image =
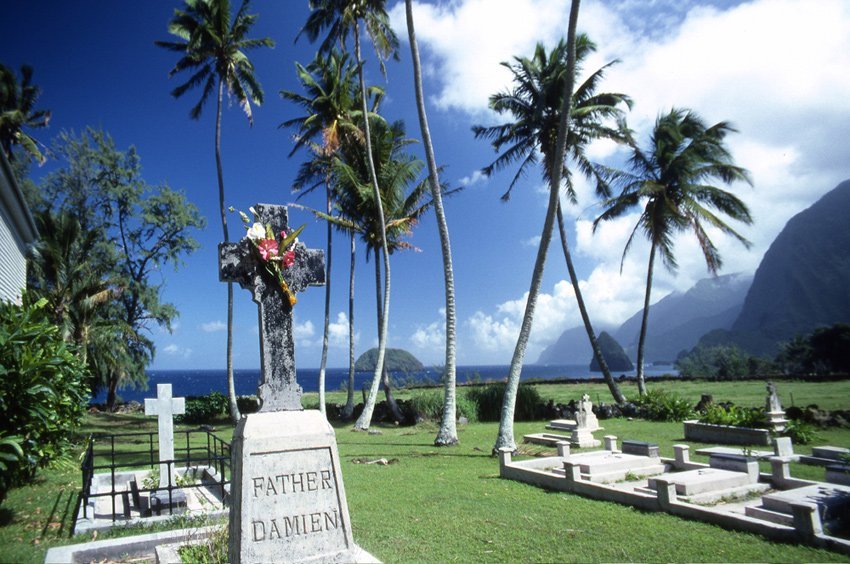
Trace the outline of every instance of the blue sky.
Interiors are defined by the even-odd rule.
[[[754,271],[771,241],[789,219],[850,175],[850,4],[841,0],[758,0],[750,2],[606,1],[584,0],[578,24],[600,47],[584,68],[589,70],[618,58],[602,88],[630,94],[636,102],[628,122],[644,138],[656,115],[674,106],[692,107],[709,121],[731,120],[741,132],[729,139],[736,160],[751,171],[756,185],[732,187],[752,208],[755,224],[740,231],[754,243],[750,251],[718,234],[715,239],[727,263],[722,272]],[[152,43],[169,37],[165,28],[178,1],[127,2],[92,0],[84,2],[8,2],[0,20],[0,61],[11,67],[30,64],[43,91],[38,106],[54,112],[49,129],[33,133],[45,143],[64,130],[82,131],[87,125],[108,130],[120,148],[137,147],[147,182],[183,190],[208,219],[209,227],[196,235],[202,246],[179,270],[164,270],[165,295],[182,313],[171,334],[151,326],[158,353],[153,368],[224,368],[226,286],[217,280],[216,245],[220,241],[213,142],[214,107],[211,103],[197,122],[187,116],[198,93],[176,100],[168,94],[179,82],[166,76],[177,57]],[[538,176],[530,175],[507,204],[498,200],[513,174],[506,171],[486,180],[477,171],[495,157],[487,143],[473,139],[471,125],[494,123],[486,98],[509,84],[509,73],[497,63],[516,55],[531,55],[536,40],[551,46],[566,32],[567,0],[456,0],[414,3],[423,61],[428,112],[438,161],[446,167],[443,180],[466,189],[446,202],[454,255],[459,325],[459,364],[507,364],[513,351],[545,210],[546,192]],[[255,202],[284,203],[295,201],[289,187],[302,156],[288,157],[292,133],[277,127],[299,111],[279,98],[278,91],[298,89],[293,63],[311,61],[315,46],[294,38],[308,16],[307,2],[254,1],[251,11],[260,15],[252,35],[273,37],[277,47],[251,53],[266,99],[251,129],[237,105],[226,109],[223,119],[222,146],[227,204],[245,210]],[[635,244],[620,273],[620,256],[634,217],[608,224],[591,236],[590,224],[599,212],[588,185],[579,182],[579,206],[567,207],[570,240],[592,319],[601,326],[620,323],[640,308],[648,246]],[[430,216],[417,225],[410,241],[419,251],[394,254],[389,346],[408,348],[428,364],[439,364],[443,356],[443,283],[438,234]],[[527,359],[531,361],[564,330],[580,323],[561,254],[551,251]],[[385,85],[388,96],[382,110],[388,119],[404,119],[410,137],[419,137],[402,2],[387,2],[401,45],[400,62],[389,62],[386,85],[375,64],[367,64],[368,79]],[[316,367],[320,358],[324,289],[312,288],[300,296],[296,311],[298,366]],[[347,364],[347,240],[337,236],[333,267],[331,367]],[[677,240],[678,274],[657,269],[653,300],[687,288],[707,274],[693,240]],[[376,344],[374,265],[357,256],[357,354]],[[239,369],[259,366],[256,309],[246,290],[236,290],[235,364]],[[301,239],[314,248],[325,246],[325,227],[305,212],[290,210],[290,224],[307,224]],[[614,163],[622,156],[615,147],[600,143],[590,149],[593,159]],[[323,206],[317,194],[302,201],[313,208]],[[51,163],[33,172],[37,178],[56,165]]]

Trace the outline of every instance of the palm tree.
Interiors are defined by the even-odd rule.
[[[561,40],[549,54],[539,42],[531,59],[515,57],[515,64],[503,63],[513,73],[514,83],[513,89],[491,96],[490,107],[498,113],[513,115],[513,121],[495,126],[477,126],[473,128],[476,137],[491,139],[495,151],[505,150],[482,172],[489,176],[496,170],[509,167],[519,161],[520,165],[503,197],[507,201],[513,188],[538,161],[541,154],[543,178],[550,183],[568,60],[567,45]],[[575,91],[570,111],[572,123],[567,141],[567,153],[585,176],[594,176],[594,169],[585,154],[586,146],[595,139],[604,138],[622,142],[625,137],[620,127],[610,127],[606,122],[609,118],[621,119],[623,111],[621,106],[631,107],[630,97],[619,93],[596,93],[596,89],[607,68],[618,61],[614,61],[593,72]],[[584,301],[568,245],[561,206],[559,201],[556,214],[563,253],[581,317],[595,356],[614,399],[619,405],[626,400],[611,373],[603,356]],[[584,33],[576,37],[576,65],[580,64],[584,58],[597,48]],[[568,199],[575,204],[576,196],[570,173],[564,165],[561,171]],[[599,182],[600,193],[607,195],[607,188],[603,182]]]
[[[722,265],[722,260],[706,229],[713,228],[736,239],[749,248],[750,243],[719,217],[718,213],[746,224],[753,223],[747,205],[731,193],[708,183],[717,180],[729,185],[737,181],[752,183],[748,172],[735,164],[724,142],[725,136],[736,131],[728,122],[720,122],[710,127],[693,111],[675,108],[657,118],[647,148],[643,149],[632,143],[628,170],[624,171],[606,167],[596,167],[601,179],[621,190],[619,195],[605,201],[603,213],[593,222],[594,231],[601,222],[621,217],[637,206],[642,206],[641,214],[627,241],[623,254],[623,261],[637,232],[642,231],[650,243],[646,288],[637,357],[637,376],[639,393],[643,395],[646,390],[644,378],[644,350],[656,252],[660,252],[664,264],[672,273],[678,268],[673,250],[675,234],[692,230],[698,241],[710,273],[716,274]]]
[[[390,26],[385,7],[385,0],[310,0],[311,14],[302,30],[312,43],[327,29],[327,34],[320,47],[321,52],[328,53],[337,43],[344,48],[348,34],[353,35],[361,98],[361,109],[364,116],[368,115],[367,102],[367,92],[363,71],[360,41],[360,26],[363,21],[366,32],[370,38],[383,71],[385,60],[391,56],[397,57],[398,41]],[[391,277],[384,212],[371,143],[370,119],[363,119],[366,154],[365,158],[371,182],[380,227],[384,265],[384,301],[379,334],[378,355],[372,388],[376,391],[378,382],[382,375],[386,345],[389,315]],[[368,429],[369,421],[361,416],[355,424],[355,429]]]
[[[407,26],[413,64],[414,84],[421,131],[429,174],[428,179],[436,215],[443,259],[445,288],[446,336],[443,413],[439,430],[435,439],[435,446],[445,446],[457,444],[458,440],[456,425],[456,305],[450,240],[445,213],[442,202],[440,181],[425,108],[419,52],[415,32],[411,0],[405,0]]]
[[[326,211],[329,216],[332,212],[331,170],[330,166],[331,158],[339,149],[345,138],[359,139],[359,132],[352,119],[356,112],[358,92],[355,82],[356,67],[348,61],[348,57],[334,49],[326,58],[319,52],[307,68],[296,62],[296,71],[306,95],[286,90],[279,92],[283,98],[300,106],[306,111],[306,115],[285,121],[280,127],[297,127],[294,146],[290,154],[290,158],[299,148],[307,147],[313,156],[312,160],[303,166],[293,188],[301,192],[300,196],[310,192],[323,182],[326,189]],[[332,223],[327,222],[327,262],[323,341],[318,387],[320,411],[325,415],[325,376],[329,339],[332,249]],[[349,403],[353,411],[353,361],[349,367],[350,377]],[[376,89],[372,91],[379,98],[380,91]],[[353,294],[353,283],[349,291]]]
[[[493,450],[495,455],[502,449],[516,450],[513,432],[513,424],[517,392],[524,358],[543,275],[546,256],[551,239],[557,208],[559,204],[559,195],[566,145],[570,130],[570,112],[575,77],[576,29],[580,0],[572,0],[568,28],[568,63],[564,83],[562,108],[559,117],[554,155],[550,170],[549,195],[546,215],[531,280],[529,292],[516,346],[513,354],[503,401],[498,434]]]
[[[203,87],[200,99],[190,112],[191,119],[198,119],[204,106],[217,84],[217,104],[215,128],[215,152],[220,214],[224,243],[229,241],[225,202],[221,155],[221,119],[224,90],[238,101],[250,124],[254,123],[250,104],[262,105],[263,91],[255,76],[253,66],[245,51],[261,47],[271,47],[275,44],[270,38],[254,39],[246,37],[258,16],[247,13],[249,0],[243,0],[235,18],[231,18],[230,0],[184,0],[184,10],[176,9],[168,29],[171,34],[179,38],[177,42],[155,41],[157,45],[181,54],[181,57],[169,73],[169,77],[187,70],[193,73],[186,82],[172,90],[171,95],[178,98],[191,89]],[[236,400],[233,372],[233,290],[232,283],[228,282],[227,331],[227,378],[231,418],[236,422],[240,416]]]
[[[31,83],[33,68],[24,64],[21,68],[21,81],[19,85],[13,70],[0,63],[0,145],[10,162],[15,161],[11,146],[18,145],[38,162],[42,164],[47,160],[39,147],[40,143],[34,138],[24,131],[24,128],[42,128],[48,125],[51,115],[50,110],[33,110],[41,89]]]
[[[334,197],[339,215],[332,216],[314,212],[320,217],[359,236],[366,245],[367,255],[375,254],[378,327],[383,325],[385,313],[381,306],[386,300],[381,291],[381,254],[386,247],[391,252],[414,248],[402,238],[409,234],[413,226],[431,205],[431,201],[425,201],[429,188],[427,181],[417,182],[411,190],[423,167],[423,163],[405,152],[405,147],[413,142],[405,137],[405,131],[402,122],[389,123],[373,117],[373,124],[370,128],[382,203],[386,213],[386,230],[382,230],[376,202],[370,185],[364,145],[357,143],[344,146],[340,156],[334,157]],[[370,424],[381,379],[374,379],[362,413],[356,424],[365,431]],[[386,381],[384,386],[391,409],[394,403]],[[402,417],[396,407],[393,414],[398,418]],[[385,371],[383,366],[379,376],[384,377]]]

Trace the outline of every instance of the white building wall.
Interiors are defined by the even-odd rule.
[[[26,261],[25,257],[26,249],[23,243],[10,229],[11,219],[5,206],[0,205],[0,300],[9,301],[20,304],[21,290],[26,286]]]

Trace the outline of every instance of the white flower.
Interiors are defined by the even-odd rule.
[[[248,229],[247,236],[248,238],[255,241],[265,239],[266,235],[266,228],[262,223],[256,222]]]

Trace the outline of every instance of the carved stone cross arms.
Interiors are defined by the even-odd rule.
[[[301,388],[296,379],[293,335],[292,328],[292,307],[275,279],[266,270],[252,242],[244,238],[236,243],[224,243],[219,245],[219,273],[221,282],[238,282],[241,287],[251,291],[253,300],[258,306],[260,336],[261,374],[262,380],[257,395],[261,400],[261,412],[292,410],[301,410]],[[323,285],[325,281],[324,250],[307,249],[302,242],[295,245],[295,263],[283,269],[284,279],[292,292],[300,292],[310,285]],[[288,215],[286,206],[258,204],[253,207],[260,223],[270,225],[275,233],[288,229]]]

